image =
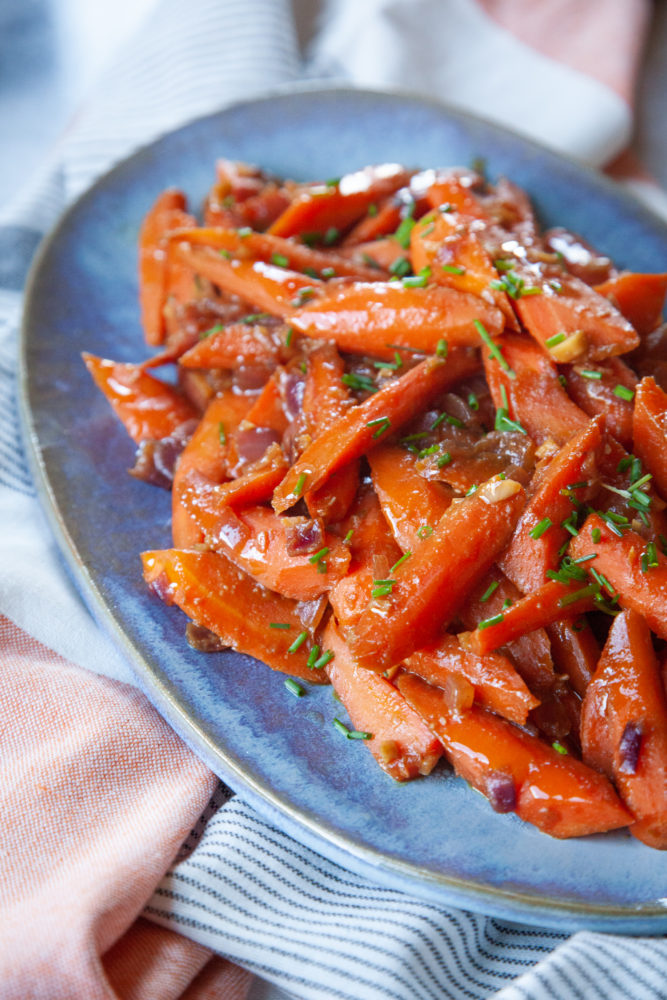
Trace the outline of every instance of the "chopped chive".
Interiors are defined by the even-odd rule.
[[[584,556],[578,558],[573,560],[573,564],[577,565],[586,562],[590,561],[598,557],[598,553],[591,553],[591,554]]]
[[[621,473],[626,471],[631,465],[633,461],[633,456],[626,456],[620,460],[617,466],[617,472]]]
[[[421,273],[417,275],[407,276],[402,279],[403,286],[408,288],[417,287],[426,287],[428,280],[428,275]]]
[[[556,346],[561,343],[566,339],[566,335],[564,332],[560,332],[548,338],[545,342],[545,347],[550,348]]]
[[[447,451],[438,459],[436,464],[438,468],[442,468],[451,463],[452,459],[451,454]]]
[[[372,217],[376,217],[378,214],[378,206],[373,203],[368,206],[367,212],[368,216]]]
[[[367,253],[362,251],[361,257],[363,262],[368,266],[374,269],[379,270],[383,269],[381,264]]]
[[[411,270],[412,270],[410,262],[406,257],[399,257],[393,261],[389,268],[390,273],[398,277],[403,278],[410,274]]]
[[[551,527],[553,523],[549,517],[545,517],[530,530],[529,534],[532,539],[537,540]]]
[[[417,432],[413,434],[401,438],[401,443],[409,443],[418,440],[422,439],[429,436],[429,431],[425,431],[421,432]],[[431,430],[435,428],[432,427]]]
[[[424,539],[430,536],[433,532],[433,527],[429,525],[421,525],[417,530],[417,534],[419,538]]]
[[[589,485],[588,481],[579,481],[571,484],[567,484],[566,489],[568,491],[572,491],[578,489],[585,488]]]
[[[397,568],[405,562],[412,554],[410,550],[408,550],[401,556],[391,568],[389,572],[393,574]]]
[[[272,622],[269,626],[270,628],[284,630],[288,630],[292,628],[291,624],[287,623],[278,623]]]
[[[375,598],[391,596],[393,585],[395,581],[384,581],[381,583],[378,581],[373,581],[379,584],[378,586],[374,587],[371,593],[371,598],[375,599]]]
[[[225,445],[227,442],[227,438],[225,429],[224,425],[221,421],[218,425],[218,435],[220,444]]]
[[[480,603],[485,603],[492,595],[499,586],[499,581],[492,581],[480,599]]]
[[[645,550],[641,558],[641,566],[642,572],[646,573],[649,568],[654,568],[658,567],[657,553],[655,543],[651,540],[647,545]]]
[[[302,305],[314,296],[316,290],[311,286],[303,286],[298,292],[296,297],[289,303],[294,307],[298,307]]]
[[[345,544],[349,544],[352,538],[354,533],[354,529],[350,529],[347,533],[343,540],[344,545]]]
[[[294,332],[293,328],[289,327],[286,334],[285,339],[285,347],[289,347],[291,344]]]
[[[240,321],[246,325],[251,325],[256,322],[260,322],[267,319],[271,319],[271,314],[264,312],[262,313],[248,314]]]
[[[302,697],[305,693],[305,689],[295,681],[289,678],[284,681],[284,685],[291,693],[297,697]]]
[[[324,245],[329,246],[335,243],[338,239],[340,235],[340,231],[335,227],[330,227],[325,233],[323,239]]]
[[[322,269],[321,274],[322,278],[328,279],[334,277],[336,274],[335,268],[328,266]]]
[[[516,375],[507,362],[498,346],[485,328],[481,321],[475,319],[474,325],[478,333],[488,349],[491,356],[499,363],[501,367],[511,379],[515,379]]]
[[[581,599],[592,596],[597,593],[598,588],[594,583],[565,595],[559,599],[559,607],[565,607],[570,605]]]
[[[634,397],[634,391],[620,384],[617,384],[612,391],[615,396],[626,401],[632,401]]]
[[[204,331],[199,335],[199,339],[202,340],[207,338],[215,334],[224,330],[224,324],[219,323]]]
[[[482,630],[494,625],[499,624],[504,621],[504,615],[500,613],[487,619],[481,620],[477,625],[477,630]]]
[[[238,237],[245,238],[252,234],[252,228],[248,226],[242,227],[237,230]]]
[[[300,497],[303,492],[307,477],[306,473],[301,473],[299,476],[295,486],[294,493],[295,496]]]
[[[309,563],[314,564],[320,562],[327,555],[331,548],[325,546],[317,552],[308,558]]]
[[[219,255],[222,257],[226,259],[232,259],[232,255],[230,251],[224,248],[219,250]]]
[[[595,370],[581,370],[579,374],[583,377],[592,380],[597,380],[602,379],[603,373],[599,371]]]
[[[327,650],[314,662],[313,667],[315,669],[320,669],[328,663],[334,658],[334,654],[332,650]]]
[[[558,377],[558,381],[560,385],[564,388],[568,387],[567,386],[567,381],[565,375],[559,373]]]
[[[333,723],[334,727],[345,736],[347,737],[349,732],[348,728],[337,718],[334,718]]]
[[[353,730],[347,733],[347,738],[354,740],[368,740],[372,739],[372,734],[368,732]]]
[[[510,598],[506,598],[503,602],[502,607],[504,609],[506,609],[512,606],[513,602]]]
[[[286,269],[289,265],[289,259],[285,255],[278,253],[273,253],[270,259],[272,264]]]
[[[391,420],[387,417],[380,417],[366,423],[366,427],[378,427],[372,436],[374,440],[388,431],[391,426]]]
[[[477,490],[478,488],[478,484],[473,484],[464,495],[466,498],[473,495]]]
[[[308,631],[302,631],[288,648],[287,652],[291,654],[296,653],[306,640],[308,637]]]
[[[464,422],[457,417],[446,413],[442,415],[445,421],[452,426],[459,428],[465,427]]]
[[[437,356],[443,358],[447,358],[448,354],[448,343],[443,337],[437,341],[436,352]]]
[[[317,279],[319,276],[317,272],[314,268],[309,266],[303,268],[303,272],[309,276],[309,277]]]
[[[407,249],[410,243],[410,235],[415,223],[414,219],[409,216],[402,220],[394,234],[394,237],[401,246],[405,249]]]
[[[518,432],[527,436],[527,432],[518,421],[513,420],[509,418],[507,408],[501,407],[496,413],[494,429],[503,432]]]
[[[446,264],[442,264],[441,268],[444,272],[455,275],[462,275],[466,273],[466,268],[464,267]]]
[[[591,567],[589,571],[591,575],[601,587],[604,587],[612,596],[616,596],[612,586],[604,575],[598,572],[595,568]]]
[[[307,662],[307,667],[313,670],[314,665],[318,658],[320,654],[320,647],[316,643],[312,648],[309,654]]]
[[[473,391],[468,394],[468,404],[473,411],[479,411],[479,402],[477,396]]]
[[[435,227],[435,222],[431,222],[426,224],[425,229],[422,222],[422,236],[426,236],[430,235],[433,231]]]
[[[601,538],[601,532],[599,528],[593,528],[591,531],[591,538],[594,544],[600,543]]]
[[[339,185],[341,178],[339,177],[335,177],[325,181],[325,187],[336,187]]]
[[[558,741],[554,741],[552,744],[553,749],[558,753],[562,755],[567,755],[568,751],[564,745]]]
[[[341,376],[341,380],[343,384],[353,389],[360,391],[377,392],[378,387],[370,376],[361,375],[354,373],[346,373]]]
[[[430,432],[431,431],[435,430],[442,422],[446,420],[447,414],[443,412],[436,417],[433,423],[430,428]]]

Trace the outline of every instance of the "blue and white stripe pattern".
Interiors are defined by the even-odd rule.
[[[165,877],[147,906],[145,915],[212,948],[263,977],[300,1000],[478,1000],[653,1000],[667,996],[667,943],[661,939],[633,939],[589,933],[573,935],[525,927],[428,903],[371,883],[322,858],[263,820],[243,800],[220,791],[171,872]],[[14,371],[20,308],[20,284],[41,228],[51,224],[67,202],[113,162],[161,132],[232,101],[296,80],[302,71],[289,0],[163,0],[137,40],[129,46],[59,146],[39,182],[0,219],[0,249],[10,252],[11,266],[0,270],[0,509],[34,511],[34,494],[19,442]]]

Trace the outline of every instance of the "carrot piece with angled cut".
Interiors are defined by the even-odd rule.
[[[538,346],[528,338],[507,333],[496,346],[494,354],[487,348],[482,351],[487,379],[496,409],[504,410],[509,418],[518,422],[533,440],[540,444],[550,439],[561,445],[565,444],[572,436],[588,426],[589,418],[568,396],[560,383],[556,366]]]
[[[602,444],[602,420],[597,419],[563,446],[549,464],[521,517],[508,548],[499,561],[500,567],[509,579],[524,593],[535,590],[545,583],[547,570],[557,568],[560,548],[570,535],[562,525],[569,518],[573,510],[571,500],[584,502],[590,498],[591,488],[596,479],[596,453]]]
[[[611,301],[632,325],[640,336],[645,336],[650,333],[660,324],[667,291],[667,273],[645,273],[623,272],[596,286],[595,291]]]
[[[351,247],[377,240],[394,233],[401,222],[401,205],[399,201],[391,197],[386,199],[379,205],[372,203],[367,210],[367,214],[355,224],[342,241],[342,247]]]
[[[624,801],[636,819],[629,831],[653,848],[667,849],[667,703],[648,627],[642,618],[633,610],[625,610],[615,618],[596,671],[584,699],[582,732],[584,759],[592,765],[605,771],[615,782]]]
[[[567,676],[572,687],[580,697],[584,696],[591,679],[595,671],[600,654],[600,646],[590,626],[584,617],[574,621],[564,619],[553,623],[547,627],[553,658],[558,672]]]
[[[151,439],[158,440],[169,436],[182,424],[197,417],[197,413],[192,405],[178,390],[145,372],[140,365],[115,362],[84,352],[82,357],[96,385],[102,392],[130,436],[137,443]]]
[[[518,724],[525,724],[530,711],[538,705],[539,701],[529,690],[508,658],[501,654],[493,653],[479,656],[462,648],[455,635],[447,635],[438,638],[417,650],[405,660],[404,667],[430,683],[447,691],[452,679],[463,678],[473,687],[475,699],[481,705]],[[456,691],[453,699],[448,698],[451,705],[456,696]]]
[[[408,702],[419,712],[442,743],[447,757],[457,773],[488,798],[493,808],[499,812],[515,811],[519,817],[554,837],[565,838],[598,833],[628,825],[632,818],[606,778],[569,754],[563,755],[527,732],[481,709],[473,708],[458,715],[450,713],[443,693],[414,675],[402,673],[397,680],[397,686]]]
[[[379,671],[388,669],[401,661],[430,639],[451,620],[471,588],[484,576],[506,544],[525,502],[525,492],[518,482],[497,477],[482,485],[472,496],[451,505],[444,514],[431,535],[407,558],[394,567],[390,578],[377,581],[377,586],[371,593],[371,602],[356,624],[344,635],[360,665]]]
[[[213,332],[207,334],[180,356],[179,364],[186,368],[200,368],[209,369],[220,368],[234,370],[241,364],[263,365],[269,370],[277,364],[279,351],[275,342],[268,333],[266,328],[260,324],[232,323],[213,328]]]
[[[401,377],[387,383],[383,388],[360,404],[351,408],[331,427],[318,436],[303,452],[274,494],[274,508],[280,513],[298,501],[305,491],[319,489],[339,469],[360,457],[376,445],[381,434],[393,433],[412,418],[416,409],[425,405],[439,393],[474,371],[477,366],[476,358],[465,352],[451,352],[446,362],[436,357],[426,359]]]
[[[618,526],[604,520],[597,513],[589,515],[576,537],[572,539],[570,550],[573,558],[579,559],[595,555],[593,563],[596,572],[605,578],[618,594],[618,601],[622,607],[632,609],[644,617],[653,631],[662,638],[667,639],[667,559],[654,543],[651,550],[645,539],[631,529],[622,531]]]
[[[163,342],[165,329],[163,311],[169,290],[170,270],[175,266],[168,254],[168,234],[173,228],[196,225],[196,220],[186,213],[186,199],[181,191],[170,189],[161,194],[145,217],[140,231],[139,244],[139,292],[142,321],[146,341],[153,346]]]
[[[450,504],[452,495],[441,484],[425,479],[416,468],[417,457],[402,447],[394,445],[382,445],[375,448],[369,453],[372,481],[382,508],[396,540],[404,552],[415,548],[430,534]]]
[[[481,320],[492,335],[500,334],[504,326],[504,316],[495,306],[472,294],[432,283],[417,287],[399,282],[378,281],[370,283],[356,282],[340,284],[329,283],[329,287],[289,314],[289,323],[301,333],[314,339],[333,339],[343,351],[393,360],[396,344],[419,352],[436,353],[441,340],[446,340],[450,347],[479,346],[480,340],[474,323]]]
[[[658,386],[653,378],[645,377],[636,388],[633,426],[634,452],[652,475],[656,486],[663,498],[667,498],[667,394]]]
[[[613,357],[588,367],[584,365],[566,366],[563,372],[568,395],[588,416],[604,415],[606,430],[611,434],[626,448],[632,449],[632,433],[633,397],[638,380],[635,374],[621,358]]]
[[[218,503],[235,508],[258,504],[269,500],[275,488],[283,478],[288,467],[287,459],[279,443],[274,443],[269,446],[264,454],[257,462],[253,463],[234,479],[217,487]]]
[[[334,654],[326,669],[335,691],[347,711],[355,731],[369,734],[369,738],[364,741],[382,769],[397,781],[403,781],[430,773],[441,755],[442,746],[415,710],[409,706],[398,690],[383,676],[363,669],[357,665],[333,620],[330,620],[323,635],[322,648]]]
[[[144,579],[166,604],[175,604],[197,624],[209,629],[238,651],[260,659],[273,669],[293,675],[316,684],[328,683],[323,671],[310,670],[307,664],[311,646],[306,622],[312,617],[312,607],[268,591],[219,553],[170,549],[143,552]],[[295,642],[303,633],[305,639],[294,649]],[[272,628],[272,624],[289,625],[289,628]]]
[[[475,631],[468,633],[467,640],[470,649],[480,655],[497,649],[525,634],[566,617],[574,618],[594,608],[594,586],[582,584],[574,581],[573,585],[550,579],[537,590],[521,598],[505,610],[479,623]]]

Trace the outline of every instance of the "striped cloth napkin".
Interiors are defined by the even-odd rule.
[[[427,903],[363,880],[299,845],[222,787],[136,690],[126,664],[94,624],[64,573],[38,506],[19,440],[15,359],[24,277],[36,244],[67,204],[108,166],[151,138],[199,114],[308,75],[426,92],[491,117],[601,167],[622,152],[631,133],[633,80],[650,10],[643,0],[415,0],[339,0],[324,6],[306,59],[299,50],[292,6],[283,0],[163,0],[103,79],[29,188],[0,215],[0,756],[0,802],[4,834],[0,851],[0,997],[4,1000],[206,1000],[348,998],[352,1000],[534,1000],[549,999],[649,1000],[666,994],[667,944],[664,940],[542,931]],[[653,190],[635,171],[637,190]],[[664,194],[654,189],[654,205],[665,205]]]

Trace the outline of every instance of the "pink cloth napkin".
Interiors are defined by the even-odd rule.
[[[134,687],[98,673],[131,678],[121,660],[87,617],[49,550],[15,434],[14,391],[11,376],[19,303],[17,283],[0,289],[0,400],[8,416],[0,425],[0,801],[3,835],[0,851],[0,997],[4,1000],[186,1000],[241,1000],[249,988],[249,975],[187,937],[149,922],[139,915],[209,801],[217,781]],[[328,4],[303,71],[366,85],[394,86],[429,93],[512,125],[600,166],[625,149],[630,135],[634,81],[651,8],[646,0],[429,0],[340,0]],[[52,216],[113,159],[186,118],[206,112],[257,87],[295,78],[295,58],[271,78],[267,58],[258,65],[255,34],[269,31],[255,22],[235,36],[234,61],[224,67],[230,22],[237,27],[252,4],[171,1],[161,5],[149,31],[136,40],[75,125],[47,186],[29,192],[0,222],[17,229]],[[271,15],[289,17],[288,4],[278,4]],[[244,58],[255,75],[243,77]],[[288,24],[284,38],[296,37]]]

